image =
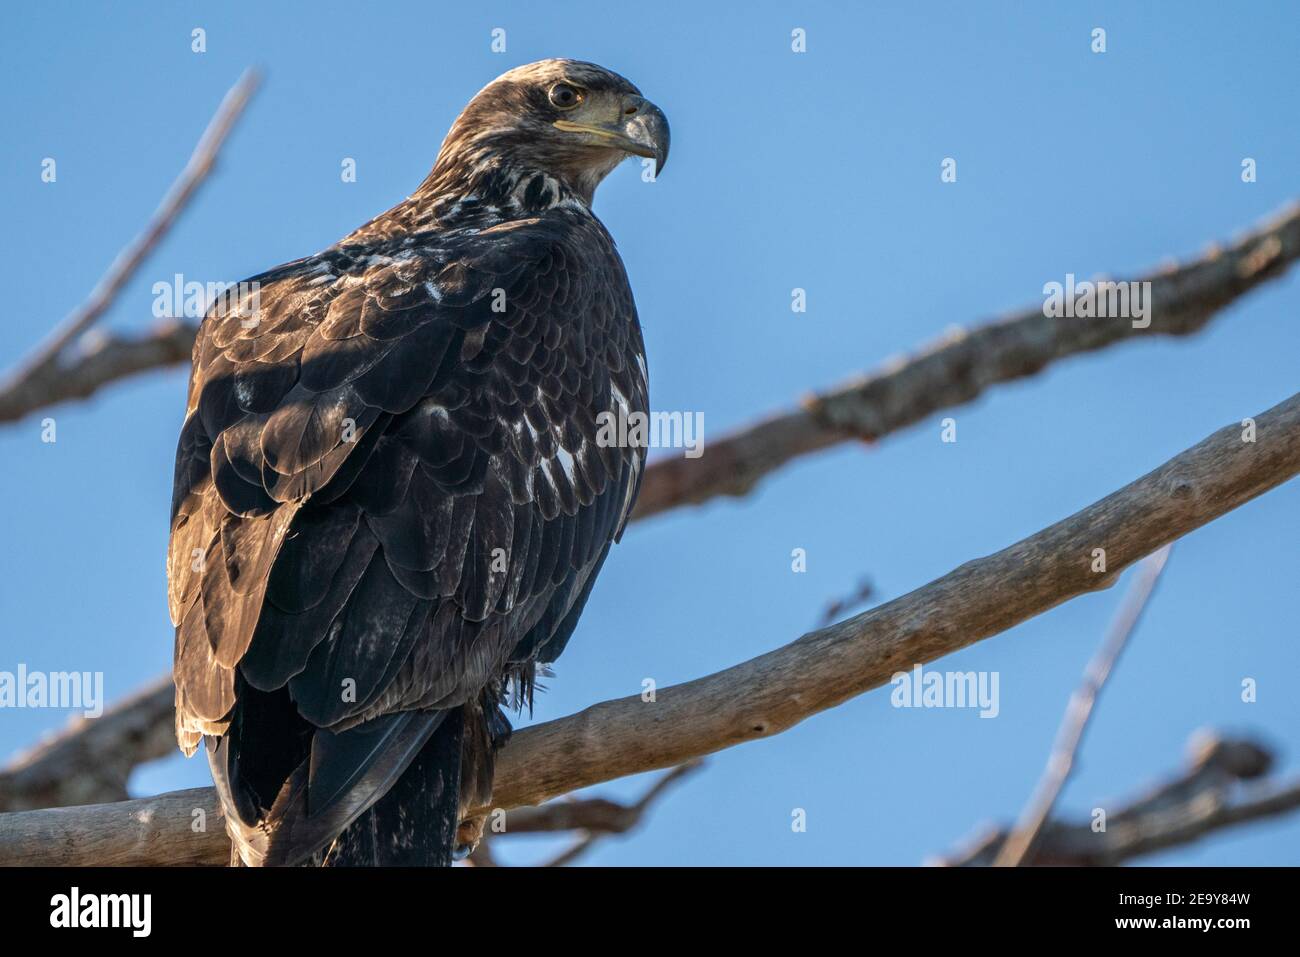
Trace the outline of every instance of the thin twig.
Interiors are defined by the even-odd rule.
[[[1117,866],[1135,858],[1191,843],[1216,832],[1254,821],[1286,815],[1300,809],[1300,778],[1278,780],[1268,776],[1276,761],[1268,745],[1248,738],[1226,738],[1212,732],[1196,734],[1192,742],[1192,759],[1184,771],[1151,790],[1108,810],[1105,829],[1098,829],[1091,817],[1073,823],[1051,818],[1025,863],[1037,866]],[[930,861],[941,866],[986,866],[993,865],[1012,831],[1000,828],[987,831],[957,851]]]
[[[92,326],[110,307],[119,293],[168,232],[213,169],[222,146],[261,82],[260,72],[249,67],[227,94],[197,144],[188,162],[165,196],[142,234],[121,251],[85,302],[70,314],[0,387],[0,396],[22,391],[25,383],[48,375],[55,370],[65,349]]]
[[[659,776],[655,782],[634,805],[626,808],[618,829],[608,828],[601,830],[589,829],[567,849],[543,865],[550,867],[567,866],[591,849],[601,838],[612,833],[625,833],[638,825],[643,818],[648,808],[674,784],[703,766],[702,760],[695,760],[678,766]]]
[[[1086,669],[1082,683],[1071,697],[1045,770],[1013,833],[999,853],[995,866],[1020,866],[1033,852],[1058,798],[1073,769],[1082,740],[1100,692],[1116,664],[1153,592],[1173,546],[1167,545],[1140,562],[1132,583],[1101,647]]]
[[[553,801],[541,806],[520,808],[510,812],[506,831],[497,834],[487,833],[468,860],[475,867],[500,867],[490,848],[494,842],[508,836],[529,833],[579,832],[580,836],[568,849],[542,866],[563,866],[572,862],[603,836],[626,833],[639,824],[649,808],[671,785],[703,766],[703,761],[697,760],[679,766],[660,776],[635,804],[627,805],[601,798],[576,798]]]
[[[874,587],[869,579],[861,579],[853,592],[831,601],[825,607],[818,623],[818,627],[824,627],[844,617],[847,612],[864,605],[873,597]]]

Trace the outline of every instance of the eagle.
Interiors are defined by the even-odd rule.
[[[250,866],[447,865],[476,846],[491,793],[494,755],[511,732],[504,708],[530,706],[537,674],[564,651],[612,544],[620,539],[643,477],[645,448],[602,439],[602,423],[649,411],[643,339],[629,281],[613,239],[591,209],[595,188],[625,157],[645,157],[659,173],[670,149],[668,120],[630,81],[593,63],[551,58],[508,71],[476,94],[450,128],[431,171],[412,195],[323,251],[255,276],[209,306],[199,328],[176,459],[168,556],[169,608],[175,631],[176,736],[187,756],[204,746],[232,842],[232,864]]]

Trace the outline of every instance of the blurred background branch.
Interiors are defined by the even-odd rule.
[[[162,241],[214,168],[221,150],[261,82],[260,72],[251,68],[245,71],[223,100],[197,144],[191,158],[162,201],[143,233],[121,251],[86,301],[60,324],[44,342],[0,384],[0,422],[14,421],[48,405],[89,396],[110,382],[162,365],[188,361],[195,331],[190,326],[166,325],[147,338],[134,340],[109,337],[64,361],[71,348],[110,309],[121,290]]]
[[[702,767],[704,762],[697,760],[686,763],[660,775],[636,802],[629,805],[601,798],[564,798],[536,807],[521,807],[505,815],[505,831],[497,834],[490,825],[485,831],[483,839],[469,859],[474,866],[500,866],[493,852],[495,843],[509,835],[563,832],[579,832],[569,848],[545,862],[544,866],[556,867],[571,864],[587,852],[601,839],[611,835],[626,834],[641,824],[648,810],[676,784]]]
[[[0,812],[121,801],[128,797],[127,783],[134,768],[175,752],[174,721],[174,687],[170,676],[164,677],[95,718],[76,717],[66,729],[45,739],[0,770]]]
[[[1300,810],[1300,779],[1276,780],[1269,776],[1275,759],[1270,747],[1249,738],[1221,737],[1213,733],[1203,733],[1192,738],[1188,765],[1181,773],[1143,795],[1119,804],[1115,811],[1106,813],[1103,830],[1092,820],[1075,823],[1057,819],[1047,820],[1036,845],[1022,863],[1037,866],[1114,866],[1151,853],[1194,842],[1222,830],[1250,822],[1284,815]],[[1013,829],[1003,827],[985,832],[960,850],[931,862],[946,866],[990,866],[998,859]]]
[[[1015,830],[1004,844],[995,863],[999,866],[1020,866],[1030,857],[1074,766],[1088,724],[1101,691],[1117,663],[1153,592],[1167,561],[1172,545],[1168,545],[1143,560],[1101,647],[1086,669],[1081,685],[1071,696],[1044,773],[1021,817]]]

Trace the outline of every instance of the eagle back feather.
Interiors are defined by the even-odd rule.
[[[606,231],[582,204],[562,202],[519,218],[471,201],[460,210],[461,222],[413,231],[378,219],[327,251],[254,277],[245,295],[216,304],[201,323],[177,455],[168,566],[170,611],[176,627],[177,734],[189,754],[204,736],[224,736],[241,705],[263,695],[287,695],[301,726],[299,749],[319,730],[335,734],[390,714],[462,706],[510,674],[530,676],[533,662],[561,651],[609,545],[622,531],[643,469],[644,450],[597,442],[601,413],[645,412],[648,398],[641,334],[624,268]],[[232,808],[246,826],[274,804],[277,774],[262,782],[254,754],[241,778],[259,796],[260,809]]]

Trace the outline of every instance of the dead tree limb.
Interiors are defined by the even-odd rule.
[[[970,561],[919,589],[720,673],[660,690],[652,703],[639,695],[597,704],[575,715],[523,729],[500,754],[493,805],[506,809],[539,803],[568,792],[630,774],[674,766],[709,753],[782,732],[806,718],[887,682],[894,673],[931,661],[1003,631],[1072,598],[1110,586],[1125,567],[1300,473],[1300,394],[1254,417],[1254,442],[1245,441],[1239,424],[1227,426],[1144,476],[1077,513],[997,553]],[[79,835],[96,834],[95,855],[80,856],[80,863],[165,864],[183,855],[174,845],[189,841],[191,813],[169,818],[167,801],[137,802],[0,815],[0,863],[46,863],[54,843],[64,864],[74,862]],[[121,821],[135,805],[150,806],[149,841],[122,829]],[[200,793],[210,821],[214,807],[211,792],[192,792],[191,808]],[[1105,549],[1105,572],[1094,573],[1095,549]],[[113,845],[114,827],[123,841]]]
[[[67,729],[39,743],[0,772],[0,812],[125,800],[128,796],[126,784],[134,767],[174,752],[174,686],[167,676],[93,719],[77,717]]]
[[[1082,683],[1071,696],[1044,772],[1012,835],[1006,840],[995,862],[997,866],[1019,866],[1029,859],[1071,773],[1088,724],[1101,691],[1113,670],[1154,590],[1165,565],[1172,545],[1167,545],[1143,560],[1100,649],[1087,666]]]
[[[660,775],[635,803],[626,804],[602,798],[585,798],[553,801],[538,807],[521,807],[510,812],[503,820],[506,829],[499,833],[488,828],[481,843],[471,856],[470,861],[477,866],[499,866],[492,854],[491,847],[505,836],[529,833],[552,833],[581,832],[570,847],[543,865],[548,867],[565,866],[584,854],[602,838],[610,835],[627,833],[639,825],[652,805],[674,785],[703,766],[703,762],[697,760],[677,767]]]
[[[161,323],[149,334],[132,336],[113,333],[102,336],[88,336],[77,346],[75,358],[29,370],[0,389],[0,423],[18,420],[31,412],[65,401],[88,398],[107,385],[145,371],[190,362],[195,334],[195,328],[182,320]]]
[[[718,496],[744,496],[761,479],[793,459],[854,439],[873,441],[915,423],[936,412],[970,402],[990,386],[1033,375],[1055,360],[1154,335],[1187,335],[1201,329],[1214,314],[1265,281],[1282,275],[1300,256],[1300,208],[1292,206],[1225,249],[1215,248],[1198,259],[1141,278],[1151,281],[1151,325],[1140,330],[1121,320],[1045,319],[1041,303],[1001,319],[954,332],[915,355],[891,363],[872,374],[808,398],[801,409],[780,412],[749,427],[706,443],[706,453],[697,459],[663,458],[648,469],[633,517],[644,518],[681,505],[701,503]]]
[[[843,617],[851,610],[862,607],[872,599],[874,592],[874,586],[870,580],[863,578],[858,583],[853,592],[827,602],[818,622],[818,627],[824,627],[833,623]]]
[[[602,798],[586,798],[554,801],[540,806],[523,806],[513,810],[506,817],[506,834],[550,833],[580,830],[601,834],[626,833],[640,822],[649,806],[658,799],[673,785],[703,767],[703,761],[695,760],[674,768],[659,776],[635,803],[627,804]]]
[[[17,812],[0,815],[0,866],[70,866],[227,865],[230,859],[230,842],[225,833],[223,815],[212,788],[196,788],[123,802]]]
[[[13,421],[49,404],[90,395],[109,381],[144,370],[147,362],[176,363],[176,343],[186,337],[175,330],[160,330],[148,340],[136,340],[125,362],[121,345],[107,356],[100,350],[76,357],[68,365],[62,361],[72,345],[104,315],[129,280],[167,234],[214,167],[223,144],[261,82],[259,72],[249,68],[226,95],[195,148],[193,154],[141,235],[121,251],[86,301],[64,320],[51,334],[0,386],[0,422]],[[188,347],[182,358],[189,359]]]
[[[1023,863],[1038,866],[1114,866],[1147,854],[1190,843],[1223,829],[1300,810],[1300,779],[1276,782],[1265,779],[1274,762],[1270,749],[1254,741],[1202,734],[1192,740],[1192,759],[1184,772],[1140,798],[1106,811],[1105,831],[1094,831],[1092,822],[1047,821],[1039,841]],[[932,862],[947,866],[986,866],[994,864],[1004,846],[1010,830],[1002,827],[985,833],[963,850]]]

